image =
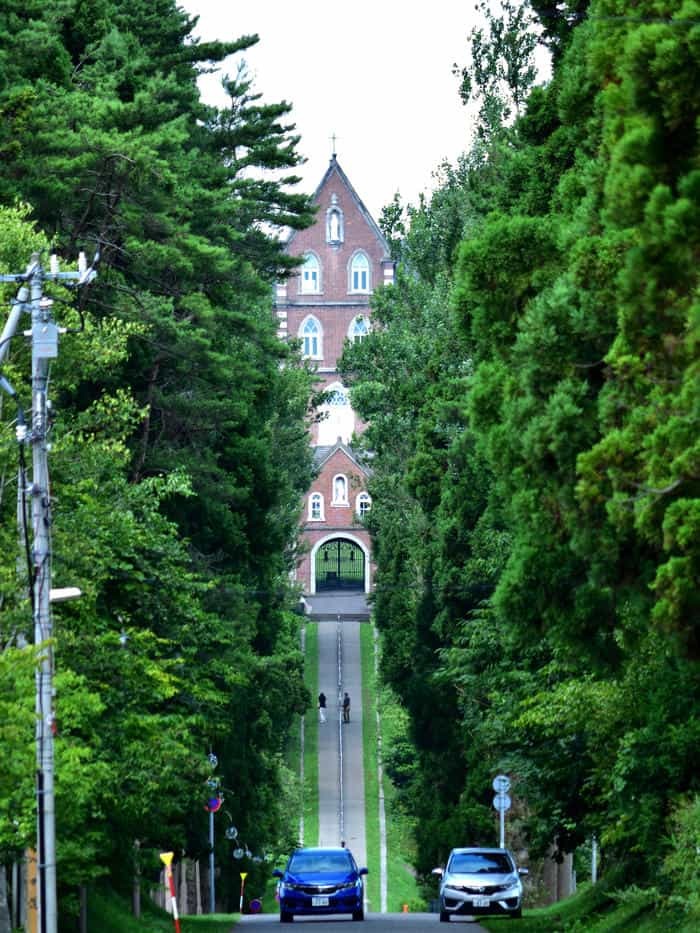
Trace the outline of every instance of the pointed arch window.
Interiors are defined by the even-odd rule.
[[[369,333],[369,324],[367,318],[358,315],[351,323],[348,333],[349,338],[352,343],[359,342],[367,337]]]
[[[318,294],[321,290],[321,269],[318,257],[313,253],[310,252],[305,255],[304,263],[301,270],[300,285],[300,291],[304,294]]]
[[[371,496],[366,492],[360,492],[356,498],[356,511],[358,516],[362,518],[371,510]]]
[[[312,494],[309,498],[308,503],[308,521],[324,521],[324,506],[323,495],[317,492]]]
[[[322,358],[322,330],[318,321],[313,317],[307,317],[300,328],[299,334],[302,344],[302,355],[307,358],[318,359]]]
[[[367,255],[359,250],[352,258],[350,266],[350,274],[349,291],[359,293],[368,293],[370,289],[370,267]]]

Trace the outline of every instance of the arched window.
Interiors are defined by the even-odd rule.
[[[324,521],[323,497],[321,493],[314,493],[309,497],[308,504],[308,519],[311,521]]]
[[[299,335],[302,342],[302,356],[309,358],[317,359],[321,358],[322,332],[319,322],[314,317],[307,317],[303,323],[300,329]]]
[[[350,276],[349,291],[353,292],[368,293],[370,289],[370,269],[368,257],[364,252],[358,252],[352,257],[350,268]]]
[[[357,316],[351,323],[348,333],[348,336],[351,342],[358,342],[366,338],[369,332],[369,327],[367,319],[362,316]]]
[[[317,256],[312,253],[307,253],[301,270],[300,289],[301,293],[308,294],[316,294],[320,292],[320,264]]]
[[[345,475],[340,474],[333,477],[333,484],[332,488],[333,492],[333,496],[332,503],[335,505],[348,505],[347,479]]]
[[[356,513],[361,518],[365,516],[371,509],[371,496],[366,492],[360,492],[356,498]]]
[[[319,416],[317,431],[317,444],[321,446],[331,446],[336,443],[339,437],[345,445],[350,443],[355,427],[355,416],[351,405],[347,388],[337,380],[326,387],[324,403],[318,409]]]
[[[327,404],[332,407],[343,407],[349,405],[349,399],[347,391],[340,383],[334,383],[327,391]]]

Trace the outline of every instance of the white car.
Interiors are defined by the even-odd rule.
[[[435,868],[432,873],[440,877],[439,909],[441,922],[448,922],[452,915],[521,917],[523,890],[521,876],[529,873],[523,868],[518,869],[511,853],[507,849],[473,847],[452,849],[445,868]]]

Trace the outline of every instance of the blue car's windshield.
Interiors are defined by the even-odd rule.
[[[323,872],[348,872],[354,869],[349,854],[345,853],[324,853],[301,853],[293,855],[288,866],[288,871],[295,874],[299,874]]]

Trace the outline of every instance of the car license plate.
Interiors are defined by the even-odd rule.
[[[325,907],[329,906],[329,897],[312,897],[312,907]]]
[[[473,907],[488,907],[490,904],[490,899],[487,897],[473,897]]]

